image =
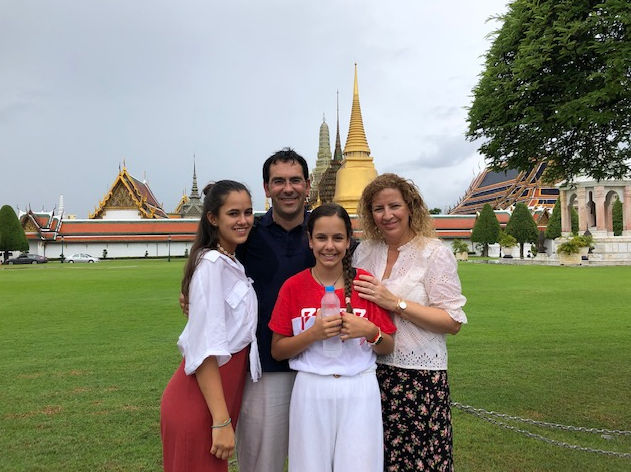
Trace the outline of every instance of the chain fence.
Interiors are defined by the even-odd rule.
[[[550,438],[544,436],[506,423],[500,419],[528,424],[544,428],[557,429],[566,431],[599,434],[605,439],[609,439],[613,436],[631,436],[631,431],[623,430],[613,430],[601,428],[592,428],[552,423],[514,416],[478,408],[463,404],[459,402],[452,401],[450,405],[464,412],[480,418],[490,423],[500,427],[552,445],[578,451],[595,453],[604,455],[631,459],[631,453],[625,453],[581,446]]]

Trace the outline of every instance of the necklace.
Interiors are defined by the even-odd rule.
[[[314,268],[312,268],[311,271],[311,273],[316,280],[321,286],[325,287],[328,285],[325,285],[322,281],[317,275]],[[335,281],[331,284],[329,285],[336,286],[334,285],[338,282],[342,275],[342,273],[340,273],[340,274]]]
[[[233,253],[231,253],[221,246],[221,244],[217,243],[217,250],[221,253],[228,257],[234,261],[236,260],[236,255],[233,251]]]

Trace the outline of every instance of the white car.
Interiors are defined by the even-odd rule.
[[[95,257],[85,253],[76,253],[71,256],[67,257],[66,260],[69,263],[76,263],[74,262],[81,263],[81,262],[88,263],[93,263],[98,262],[101,260],[97,257]]]

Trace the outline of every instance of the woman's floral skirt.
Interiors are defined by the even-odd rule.
[[[381,391],[385,454],[384,463],[386,472],[409,471],[453,471],[452,436],[450,398],[447,374],[447,370],[426,370],[406,369],[385,365],[378,365],[377,375]]]

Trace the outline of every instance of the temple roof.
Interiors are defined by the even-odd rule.
[[[480,211],[485,204],[489,203],[493,209],[507,209],[522,201],[532,210],[552,209],[559,195],[559,190],[553,185],[543,184],[542,179],[546,164],[539,164],[527,171],[521,171],[510,169],[503,171],[493,171],[487,168],[475,177],[465,194],[449,212],[451,214],[473,214]]]
[[[94,219],[102,218],[105,212],[109,209],[137,209],[142,218],[167,218],[167,215],[162,208],[155,197],[148,184],[137,179],[130,175],[124,166],[120,171],[110,189],[103,199],[99,204],[94,213],[89,214],[89,218]]]

